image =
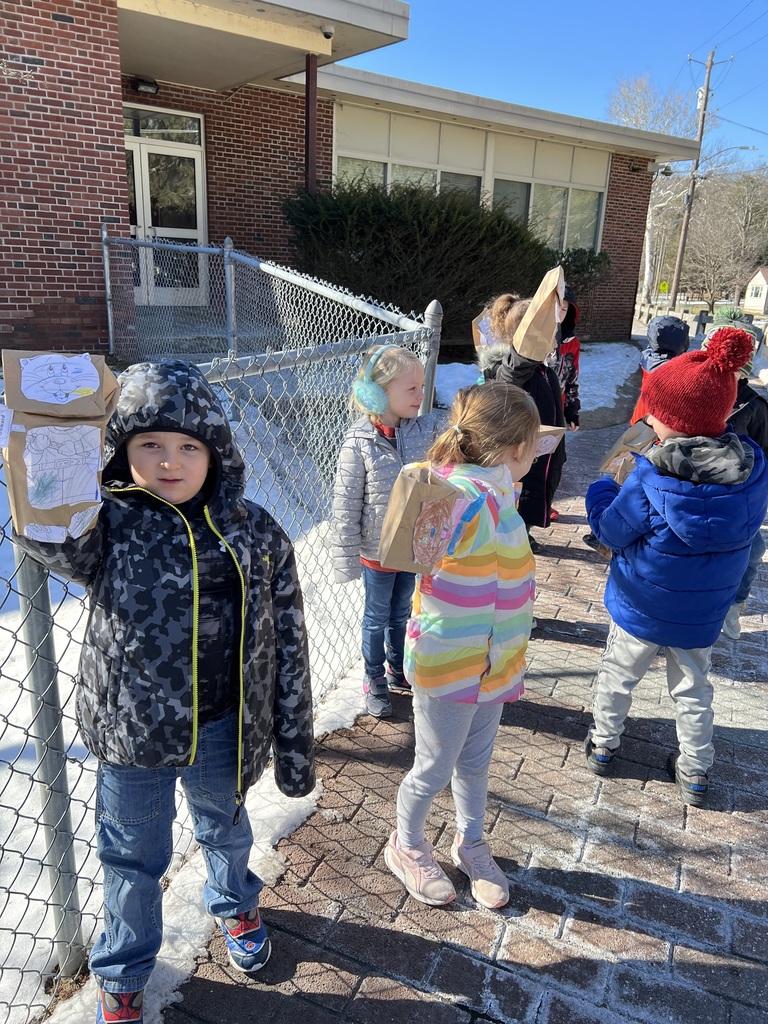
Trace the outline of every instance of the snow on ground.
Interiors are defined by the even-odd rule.
[[[584,343],[581,348],[579,385],[582,410],[593,410],[603,406],[611,406],[615,401],[618,388],[639,365],[640,350],[633,343]],[[457,390],[478,381],[478,367],[474,364],[451,363],[438,365],[436,379],[436,404],[448,408]]]

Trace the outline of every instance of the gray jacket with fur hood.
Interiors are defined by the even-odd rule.
[[[277,786],[288,796],[304,796],[314,788],[314,744],[308,654],[303,607],[292,546],[286,535],[266,511],[243,498],[244,465],[222,405],[196,366],[175,361],[157,364],[135,364],[120,375],[120,401],[106,431],[107,450],[102,507],[95,528],[76,540],[52,545],[15,537],[16,543],[55,572],[86,587],[91,607],[80,660],[77,694],[77,720],[84,743],[95,756],[108,763],[153,768],[186,766],[194,761],[197,735],[197,653],[195,642],[199,594],[193,530],[180,508],[133,484],[124,451],[125,441],[134,433],[147,430],[184,432],[204,442],[214,455],[203,516],[233,560],[242,595],[241,635],[236,636],[235,650],[244,652],[238,689],[242,732],[239,790],[242,794],[262,773],[272,749]]]
[[[337,582],[347,582],[361,578],[361,557],[376,561],[382,525],[390,494],[402,466],[412,462],[423,461],[434,440],[443,428],[442,420],[434,412],[411,419],[403,420],[396,430],[395,446],[379,432],[366,416],[357,420],[346,433],[338,459],[333,500],[333,557],[334,577]]]

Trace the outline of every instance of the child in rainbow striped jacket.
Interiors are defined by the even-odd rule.
[[[451,409],[448,428],[435,442],[427,455],[434,470],[462,490],[477,507],[476,514],[463,524],[433,575],[418,577],[412,616],[408,624],[404,668],[414,693],[415,759],[397,794],[397,826],[385,849],[385,862],[416,899],[433,906],[449,903],[456,895],[453,885],[437,861],[423,830],[433,799],[450,781],[456,809],[457,831],[451,851],[453,863],[469,877],[474,900],[488,908],[502,907],[509,899],[508,883],[483,837],[489,765],[504,703],[515,701],[522,695],[526,652],[532,621],[535,565],[523,521],[516,509],[520,481],[534,461],[540,419],[534,400],[518,387],[495,381],[460,390]]]

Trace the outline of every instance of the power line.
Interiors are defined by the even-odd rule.
[[[746,50],[750,48],[768,37],[768,32],[761,37],[746,45],[739,50],[738,53],[742,53]]]
[[[768,132],[766,131],[742,124],[728,119],[719,115],[718,115],[720,120],[733,125],[764,135],[768,135]]]
[[[736,102],[767,83],[768,83],[768,77],[735,98],[722,104],[718,108],[718,110],[731,104]]]
[[[693,50],[697,50],[706,45],[734,21],[749,7],[756,1],[754,0],[748,0],[748,2],[727,22],[720,28],[696,47]]]
[[[757,21],[767,16],[768,14],[768,10],[759,15],[742,28],[719,42],[718,45],[722,45],[731,39],[735,38],[739,35],[753,27]]]

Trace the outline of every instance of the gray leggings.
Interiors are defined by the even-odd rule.
[[[457,828],[467,843],[482,839],[488,786],[488,770],[504,704],[469,704],[438,700],[426,694],[418,687],[414,687],[415,751],[414,765],[401,784],[397,798],[397,816],[398,838],[401,845],[410,848],[418,846],[424,841],[426,820],[434,798],[450,781],[455,805]]]

